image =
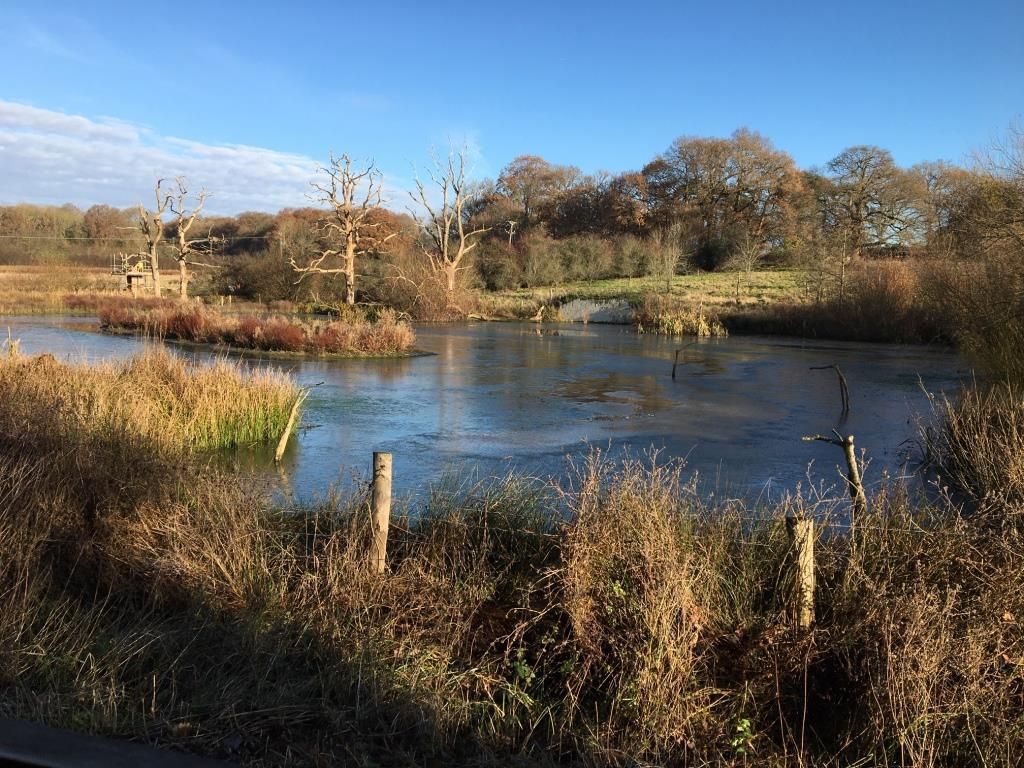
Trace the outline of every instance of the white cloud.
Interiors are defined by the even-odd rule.
[[[321,163],[309,156],[235,144],[214,145],[159,135],[145,127],[110,118],[89,118],[0,100],[0,203],[31,202],[53,204],[70,202],[83,207],[100,202],[122,207],[149,200],[156,178],[186,175],[193,189],[204,187],[211,192],[210,212],[230,214],[243,210],[275,210],[308,204],[309,184]]]

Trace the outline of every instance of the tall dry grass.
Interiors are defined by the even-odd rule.
[[[0,358],[0,429],[11,439],[65,447],[79,445],[96,449],[135,442],[156,447],[161,453],[182,453],[263,443],[280,437],[299,391],[285,375],[267,370],[248,370],[223,360],[209,365],[191,362],[156,347],[130,360],[90,365],[77,365],[61,362],[50,355],[28,357],[15,354]]]
[[[199,305],[146,307],[125,303],[111,303],[100,307],[98,314],[102,326],[105,330],[138,332],[153,337],[212,344],[262,351],[355,356],[389,356],[409,353],[415,342],[415,334],[411,326],[390,309],[382,310],[372,321],[363,313],[355,313],[341,320],[305,322],[282,316],[227,316]]]
[[[634,321],[641,332],[673,336],[696,336],[700,337],[727,336],[728,332],[715,312],[707,311],[700,305],[696,306],[689,302],[655,294],[644,294],[639,305],[634,309]]]
[[[948,343],[954,337],[955,327],[943,306],[927,288],[927,274],[935,265],[929,262],[915,263],[903,261],[869,260],[850,266],[842,293],[835,289],[822,300],[815,302],[777,304],[764,307],[738,308],[720,313],[721,321],[731,332],[772,334],[854,341],[897,343]]]
[[[935,424],[927,427],[924,433],[927,457],[944,482],[964,493],[976,504],[1001,509],[1007,504],[1024,504],[1024,393],[1019,385],[1002,382],[985,387],[977,386],[966,388],[953,397],[944,396],[934,403]]]
[[[250,495],[232,478],[199,474],[191,483],[170,485],[88,530],[78,524],[36,461],[0,454],[0,683],[6,713],[233,758],[250,765],[567,764],[612,765],[1013,765],[1024,728],[1024,574],[1019,523],[994,532],[951,507],[914,502],[898,491],[879,494],[853,536],[840,532],[845,510],[826,499],[798,496],[770,509],[706,505],[683,480],[680,467],[643,460],[612,466],[595,455],[558,488],[517,477],[473,487],[439,487],[415,510],[397,515],[392,527],[388,574],[379,578],[365,567],[369,526],[365,498],[334,499],[285,513]],[[813,515],[818,523],[818,626],[808,635],[795,631],[792,616],[792,562],[781,518],[788,514]]]

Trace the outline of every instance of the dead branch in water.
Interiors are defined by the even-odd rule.
[[[672,369],[672,373],[671,375],[673,382],[676,378],[676,370],[679,363],[679,354],[689,347],[697,342],[691,342],[676,350],[675,349],[675,354],[674,363]]]
[[[812,366],[809,370],[820,370],[833,369],[836,371],[839,383],[842,403],[842,415],[848,414],[850,409],[849,390],[847,380],[839,367],[835,364],[820,366]]]

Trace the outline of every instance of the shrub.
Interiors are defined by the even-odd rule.
[[[1019,385],[1024,383],[1024,310],[1024,264],[1019,251],[988,253],[974,263],[964,260],[934,265],[924,285],[934,306],[948,318],[949,332],[965,355],[979,366],[985,374]]]
[[[684,301],[655,294],[645,294],[639,307],[634,310],[634,320],[640,331],[672,336],[692,335],[700,337],[723,336],[727,335],[726,329],[714,314],[707,312],[701,306],[695,307]]]
[[[307,346],[307,329],[303,326],[284,318],[269,318],[262,323],[262,348],[268,350],[296,352],[305,350]]]

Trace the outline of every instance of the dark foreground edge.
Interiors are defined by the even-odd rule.
[[[149,768],[227,768],[230,764],[189,755],[106,738],[84,735],[21,720],[0,718],[0,768],[16,768],[20,766],[33,766],[39,768],[136,768],[143,765]]]

